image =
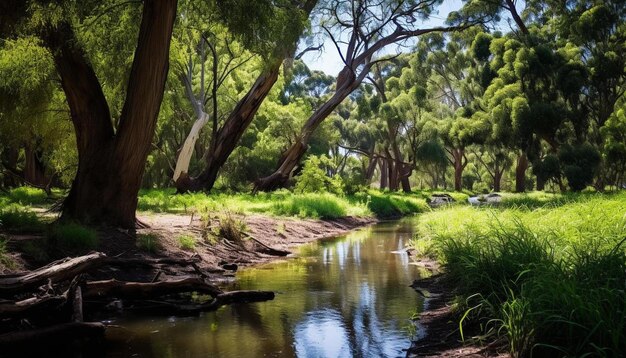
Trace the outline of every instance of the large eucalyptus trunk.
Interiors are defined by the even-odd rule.
[[[134,230],[137,200],[146,161],[154,134],[157,117],[162,99],[169,65],[169,49],[177,4],[177,0],[144,0],[143,12],[136,49],[128,83],[128,88],[117,131],[113,129],[109,108],[94,70],[87,60],[69,24],[62,24],[45,37],[46,45],[50,48],[65,93],[76,135],[79,162],[77,173],[69,193],[63,204],[62,218],[89,224],[106,224]]]

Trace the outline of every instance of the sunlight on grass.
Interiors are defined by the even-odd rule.
[[[584,194],[553,197],[532,193],[526,196],[513,196],[515,205],[492,208],[453,207],[425,214],[420,218],[413,244],[421,254],[437,257],[445,266],[448,276],[458,288],[459,300],[466,311],[465,321],[479,320],[487,332],[492,327],[492,334],[501,334],[509,343],[512,353],[519,356],[555,354],[570,356],[623,356],[626,352],[622,343],[626,340],[626,297],[625,293],[626,271],[626,193],[612,195]]]

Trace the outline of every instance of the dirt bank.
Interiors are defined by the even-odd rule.
[[[237,268],[264,263],[280,258],[293,251],[299,245],[320,239],[342,235],[352,230],[377,222],[374,218],[348,217],[330,220],[299,219],[261,215],[233,215],[229,217],[218,215],[201,220],[198,216],[178,214],[148,213],[138,213],[138,220],[144,227],[137,231],[138,236],[153,235],[156,239],[157,250],[152,252],[140,247],[141,238],[137,240],[128,233],[117,230],[101,230],[98,250],[112,257],[133,258],[200,258],[199,267],[207,272],[211,278],[218,280],[233,275]],[[11,267],[0,267],[2,273],[30,270],[41,266],[48,262],[38,260],[24,253],[21,249],[44,241],[43,235],[15,235],[3,233],[8,238],[9,254],[13,262]],[[242,232],[241,240],[225,240],[221,235],[222,221],[230,219],[235,230]],[[110,273],[115,279],[140,280],[151,277],[155,273],[135,271],[131,273],[121,272]],[[195,244],[193,248],[182,249],[180,240],[181,236],[194,237]],[[179,276],[187,274],[180,267],[174,267],[161,274],[167,276]],[[50,257],[51,260],[59,257]]]
[[[501,343],[482,346],[470,341],[463,342],[461,336],[458,323],[460,318],[458,313],[453,312],[451,304],[454,298],[454,287],[447,283],[445,273],[440,273],[428,278],[416,280],[411,286],[419,293],[425,296],[424,308],[417,321],[417,339],[412,344],[407,353],[407,357],[473,358],[484,357],[510,357]],[[464,338],[473,337],[479,333],[479,327],[475,326],[464,326]],[[433,262],[428,260],[428,265],[432,266]]]

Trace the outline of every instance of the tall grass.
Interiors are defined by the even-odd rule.
[[[44,228],[44,224],[40,220],[35,213],[27,210],[17,205],[13,204],[0,210],[0,228],[10,232],[23,233],[32,233],[41,231]]]
[[[610,196],[593,195],[573,197],[559,205],[531,210],[526,206],[511,208],[490,209],[459,207],[437,211],[424,215],[419,222],[414,244],[425,254],[437,257],[445,266],[448,276],[456,286],[465,310],[464,322],[475,320],[508,341],[513,356],[593,356],[616,357],[626,355],[626,243],[626,193]]]

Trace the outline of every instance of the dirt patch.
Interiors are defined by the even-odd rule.
[[[509,357],[509,353],[504,353],[501,345],[493,345],[481,346],[471,343],[463,342],[459,329],[459,315],[454,312],[450,303],[454,298],[454,288],[446,280],[445,273],[440,273],[428,278],[416,280],[411,286],[419,293],[425,296],[424,308],[418,319],[417,326],[417,337],[407,352],[407,357],[451,357],[455,358],[466,357],[474,358],[481,357]],[[466,338],[479,334],[479,326],[464,326],[464,334]],[[425,266],[432,266],[433,262],[429,261]]]
[[[233,215],[231,219],[238,222],[243,234],[243,240],[226,240],[219,235],[221,221],[228,219],[220,214],[204,220],[192,215],[160,214],[139,214],[138,219],[147,225],[147,228],[138,230],[138,234],[152,234],[158,237],[161,248],[160,253],[169,256],[182,256],[199,255],[203,266],[213,273],[229,272],[235,267],[249,266],[271,261],[280,257],[270,250],[283,251],[291,251],[299,245],[324,238],[341,235],[360,227],[374,223],[376,219],[351,217],[329,220],[283,218],[260,215],[251,215],[245,216]],[[182,236],[192,236],[197,244],[194,250],[183,250],[178,239]]]

